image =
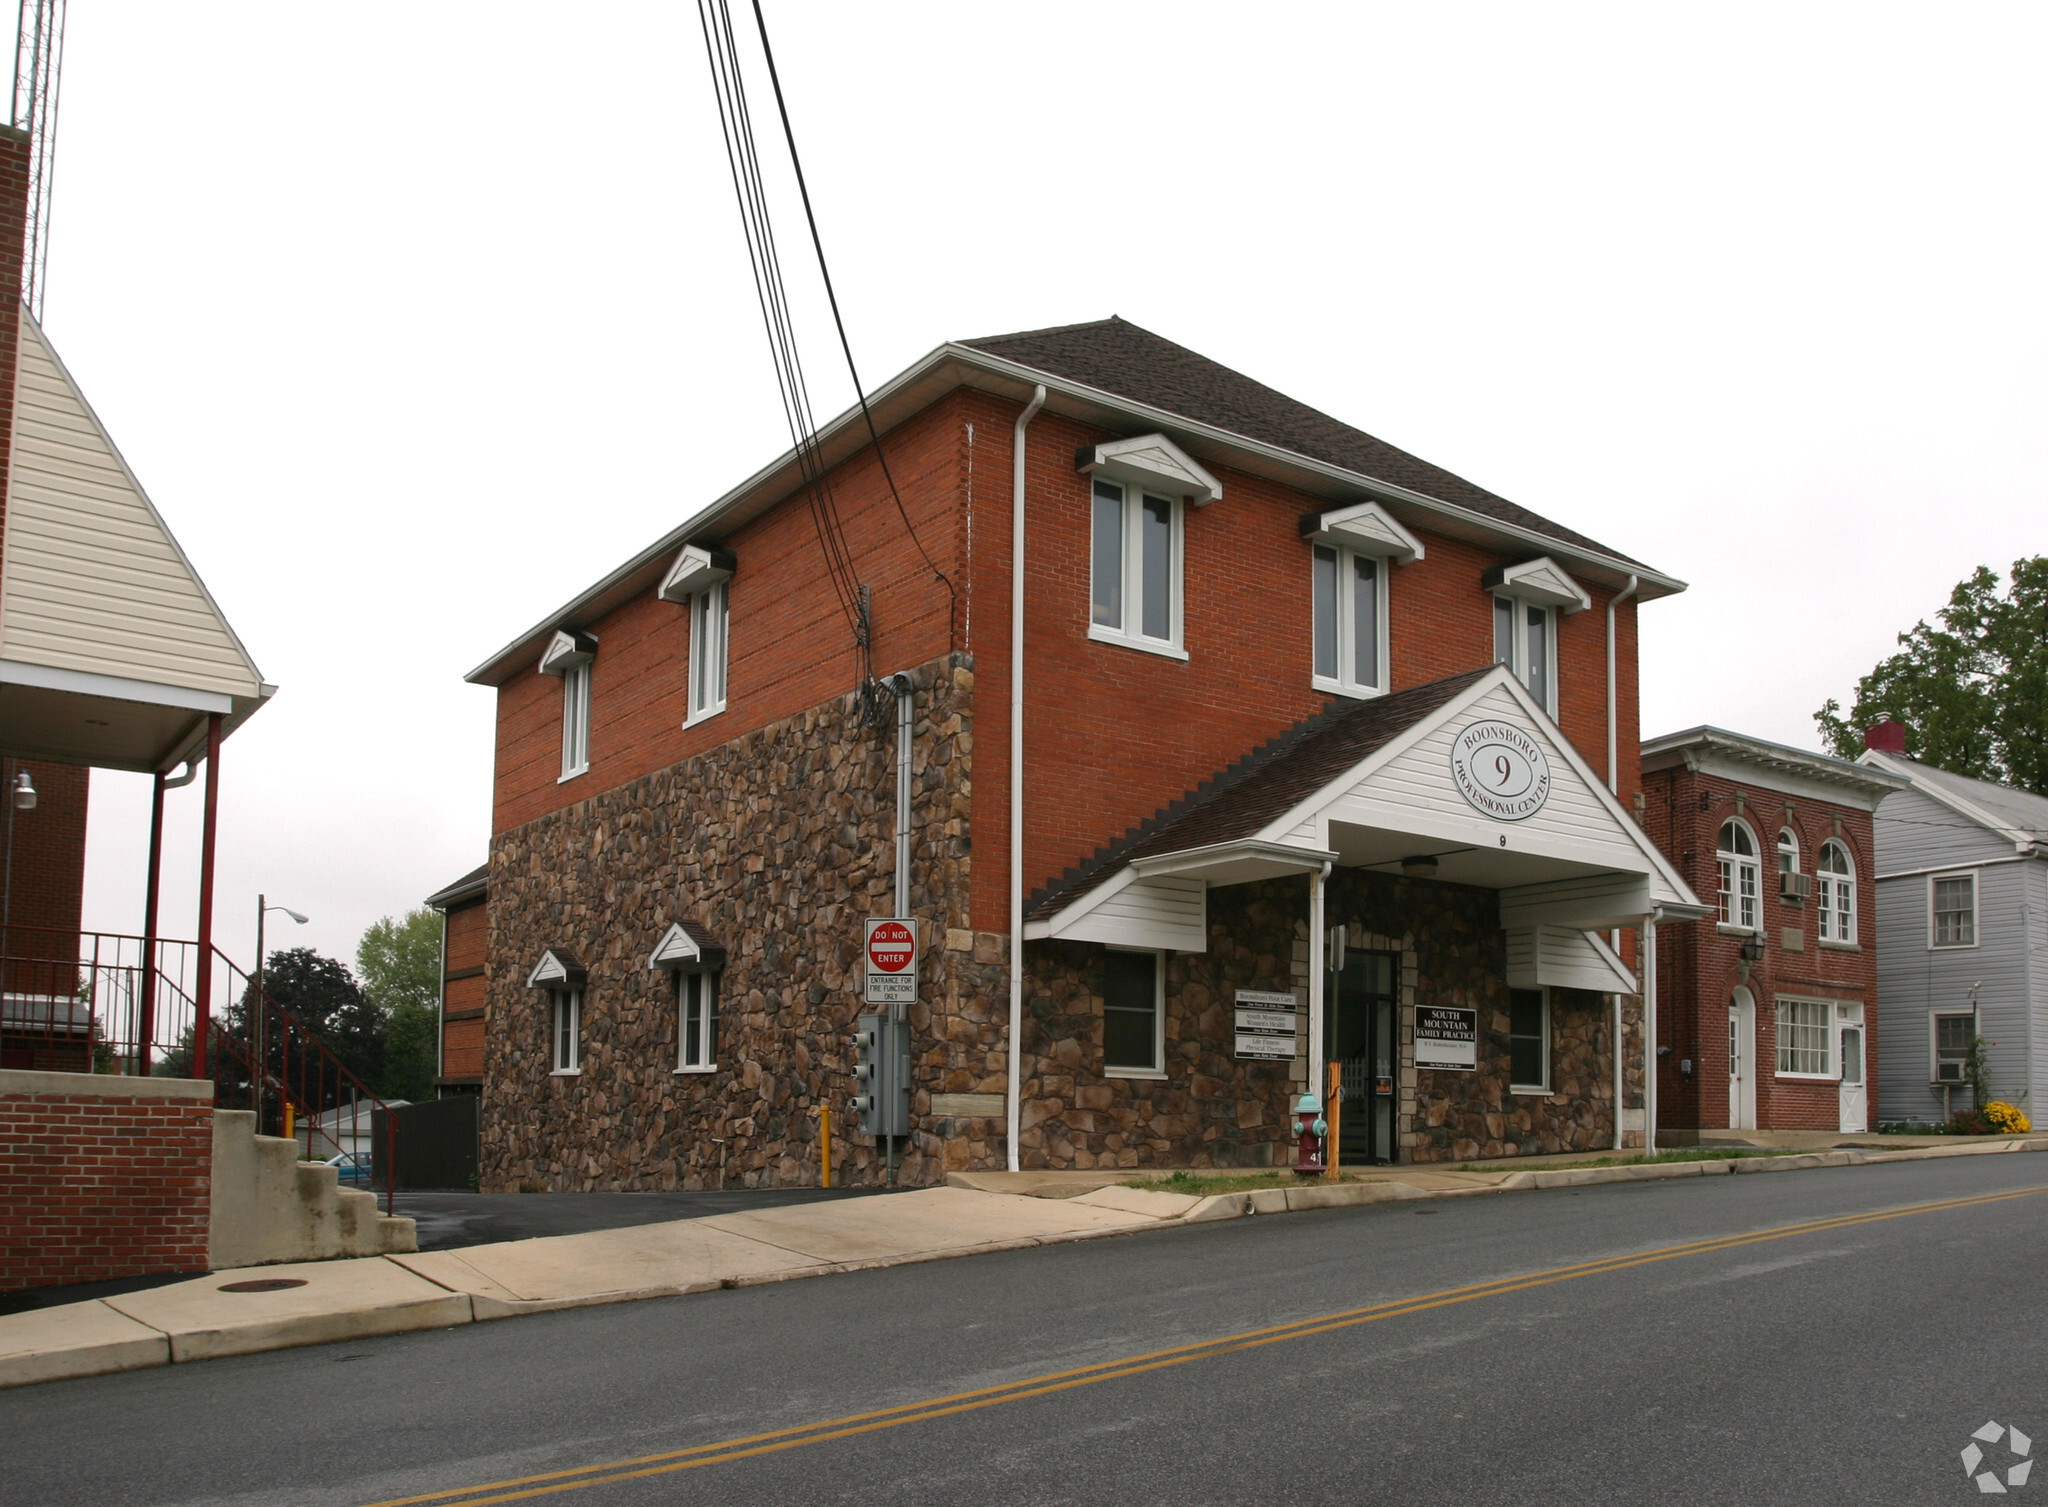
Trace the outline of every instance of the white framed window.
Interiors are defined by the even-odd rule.
[[[1742,820],[1731,818],[1723,823],[1717,840],[1718,896],[1721,924],[1752,931],[1760,926],[1760,868],[1757,842],[1749,827]]]
[[[1930,1081],[1935,1084],[1961,1085],[1968,1081],[1968,1068],[1978,1030],[1977,1017],[1973,1011],[1937,1011],[1930,1012]]]
[[[729,628],[728,581],[720,580],[697,589],[691,596],[691,616],[688,715],[685,726],[723,712],[727,703],[727,659]]]
[[[580,989],[551,991],[552,1009],[551,1031],[552,1049],[552,1073],[556,1075],[574,1075],[580,1073],[580,1029],[583,994]]]
[[[1164,1077],[1163,1057],[1164,1045],[1163,953],[1151,950],[1108,948],[1103,956],[1104,1046],[1104,1073],[1112,1077]]]
[[[1098,477],[1092,481],[1090,638],[1184,658],[1182,625],[1183,507],[1180,500]]]
[[[1780,1076],[1809,1077],[1833,1077],[1834,1012],[1830,1001],[1781,998],[1777,1002],[1777,1071]]]
[[[1815,880],[1818,935],[1820,941],[1851,945],[1857,940],[1854,866],[1846,845],[1835,839],[1822,844],[1817,862]]]
[[[1777,838],[1778,871],[1781,875],[1800,873],[1800,845],[1797,835],[1790,826],[1780,828]]]
[[[678,970],[676,974],[677,994],[678,1052],[677,1073],[708,1073],[716,1070],[718,975],[716,971]]]
[[[566,668],[561,675],[563,699],[562,711],[561,780],[567,780],[588,772],[590,752],[591,696],[592,666],[586,661]]]
[[[1933,949],[1974,947],[1979,944],[1977,874],[1973,872],[1931,876],[1929,882],[1929,947]]]
[[[1335,545],[1312,545],[1313,651],[1313,684],[1318,689],[1351,696],[1378,695],[1386,686],[1388,564],[1384,558]]]
[[[1511,989],[1509,1005],[1510,1091],[1514,1093],[1547,1094],[1551,1091],[1550,1007],[1547,989]]]
[[[1555,608],[1497,592],[1494,599],[1495,637],[1495,661],[1508,667],[1547,713],[1556,715]]]

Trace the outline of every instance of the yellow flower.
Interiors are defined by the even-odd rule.
[[[1998,1133],[2027,1133],[2031,1128],[2029,1117],[2015,1105],[2002,1101],[1990,1101],[1982,1107],[1983,1118]]]

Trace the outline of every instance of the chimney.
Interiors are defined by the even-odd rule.
[[[1906,753],[1907,726],[1896,720],[1889,717],[1867,729],[1864,735],[1866,749],[1895,755],[1903,757]]]

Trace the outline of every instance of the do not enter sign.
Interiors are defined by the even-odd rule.
[[[865,924],[865,1001],[870,1004],[913,1003],[916,996],[917,945],[914,923],[896,919],[870,919]]]

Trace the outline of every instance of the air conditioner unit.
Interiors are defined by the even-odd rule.
[[[1935,1082],[1940,1083],[1960,1083],[1965,1081],[1965,1064],[1961,1061],[1939,1061],[1936,1065]]]
[[[1804,873],[1787,871],[1780,874],[1782,899],[1803,900],[1811,898],[1813,886],[1812,876]]]

